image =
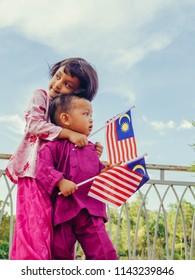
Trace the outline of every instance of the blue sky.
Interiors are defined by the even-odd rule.
[[[94,131],[103,126],[106,120],[127,108],[135,105],[132,114],[134,130],[137,142],[138,154],[149,153],[146,162],[153,164],[190,165],[194,162],[195,154],[190,144],[195,142],[195,128],[188,122],[195,119],[195,0],[157,0],[128,0],[99,0],[95,1],[85,0],[75,0],[71,1],[61,0],[55,1],[51,0],[33,1],[17,0],[0,0],[0,59],[1,63],[0,72],[1,88],[0,95],[1,99],[0,112],[0,154],[13,153],[22,138],[24,126],[24,112],[34,90],[38,88],[47,89],[49,80],[48,65],[68,57],[78,56],[83,57],[94,65],[98,73],[100,83],[98,94],[93,103]],[[104,135],[104,129],[90,140],[99,141],[105,146]],[[4,167],[6,162],[0,160],[0,168]],[[106,150],[101,159],[107,160]]]

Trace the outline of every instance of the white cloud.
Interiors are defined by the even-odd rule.
[[[193,126],[191,122],[186,120],[182,120],[181,124],[179,125],[178,129],[191,129]]]
[[[88,52],[90,48],[99,53],[103,52],[105,56],[110,55],[117,57],[116,63],[128,63],[128,67],[130,67],[144,58],[149,53],[153,51],[158,51],[167,46],[174,39],[180,28],[180,21],[186,16],[180,16],[182,8],[182,4],[176,1],[162,0],[157,1],[155,0],[135,0],[129,1],[125,0],[107,1],[71,0],[73,1],[60,0],[56,1],[52,0],[35,0],[31,1],[21,0],[1,0],[0,5],[0,27],[12,27],[18,32],[30,39],[54,48],[59,51],[73,51],[78,48],[82,51]],[[156,22],[163,22],[163,28],[155,29]],[[166,20],[166,24],[164,24],[164,12],[169,11]]]
[[[0,122],[4,123],[7,127],[8,129],[17,134],[22,135],[24,134],[25,121],[18,115],[3,115],[5,116],[0,116]]]
[[[104,94],[109,94],[113,96],[119,96],[124,100],[127,105],[128,103],[127,107],[135,105],[136,95],[136,93],[128,87],[127,87],[124,85],[115,87],[106,87],[106,88],[101,90],[101,93]]]
[[[152,121],[149,123],[154,129],[159,131],[163,131],[167,128],[169,129],[174,128],[175,124],[174,125],[174,121],[171,120],[167,122],[157,121]]]
[[[175,126],[175,125],[174,121],[171,121],[171,120],[166,123],[167,128],[174,128]]]
[[[156,130],[161,132],[162,133],[167,129],[172,129],[176,128],[176,125],[174,121],[172,120],[167,121],[169,122],[157,121],[150,121],[144,116],[142,116],[142,120],[147,124],[148,124],[154,128]],[[191,122],[186,120],[182,120],[180,124],[177,128],[178,129],[189,129],[193,128],[193,126]]]
[[[143,59],[147,55],[151,52],[158,51],[165,48],[166,47],[172,42],[173,38],[172,36],[163,34],[159,34],[161,35],[153,36],[148,40],[135,47],[131,48],[128,50],[122,50],[118,52],[118,57],[115,61],[116,64],[125,64],[127,69],[128,68],[129,68]]]
[[[158,121],[150,121],[144,116],[142,116],[142,120],[146,123],[148,124],[156,130],[160,132],[161,133],[165,133],[163,132],[167,129],[171,129],[175,128],[175,122],[172,120],[166,121],[168,122]]]
[[[149,123],[151,124],[150,125],[156,130],[163,131],[165,129],[166,125],[164,122],[160,121],[153,121]]]
[[[139,147],[143,147],[154,146],[156,141],[152,139],[153,140],[144,140],[138,143],[138,145]]]

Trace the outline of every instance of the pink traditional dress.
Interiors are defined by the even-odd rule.
[[[10,260],[11,259],[20,260],[32,260],[36,259],[43,260],[51,259],[51,243],[53,235],[52,224],[52,202],[47,192],[40,187],[35,178],[37,154],[41,146],[47,141],[51,141],[57,137],[61,131],[62,128],[51,123],[48,114],[49,104],[51,97],[43,90],[39,89],[34,92],[32,99],[27,109],[25,116],[26,122],[25,133],[24,137],[15,153],[13,154],[8,163],[6,170],[6,174],[10,179],[13,182],[17,184],[17,186],[16,222]]]

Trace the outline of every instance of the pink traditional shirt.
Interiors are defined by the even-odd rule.
[[[64,178],[73,182],[76,184],[83,182],[99,174],[100,172],[105,166],[99,159],[97,152],[93,143],[89,141],[87,146],[81,148],[75,147],[75,145],[66,139],[56,140],[48,143],[41,148],[38,153],[36,177],[40,187],[41,186],[47,191],[54,203],[53,222],[54,226],[68,221],[77,216],[82,209],[87,209],[90,215],[101,217],[107,222],[106,208],[106,204],[92,197],[88,196],[92,181],[86,183],[78,187],[77,191],[71,195],[65,197],[62,195],[58,195],[59,189],[56,185],[60,180]]]
[[[28,107],[26,111],[25,116],[26,123],[24,136],[19,146],[10,159],[8,163],[7,167],[5,171],[7,176],[9,177],[12,182],[17,183],[18,178],[25,177],[30,177],[35,178],[35,174],[37,157],[37,153],[41,146],[47,141],[51,141],[55,139],[59,134],[61,132],[62,128],[51,123],[48,115],[49,103],[51,99],[50,95],[45,91],[41,89],[37,89],[33,94],[32,98]]]

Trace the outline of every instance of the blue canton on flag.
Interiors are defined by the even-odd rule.
[[[128,168],[135,172],[136,172],[143,176],[143,177],[139,185],[138,189],[143,185],[150,179],[148,174],[147,171],[147,170],[144,157],[139,157],[141,158],[138,158],[128,163],[127,164]]]
[[[132,125],[131,117],[131,113],[130,110],[116,120],[116,129],[118,141],[126,139],[133,137],[134,137],[134,133]]]

